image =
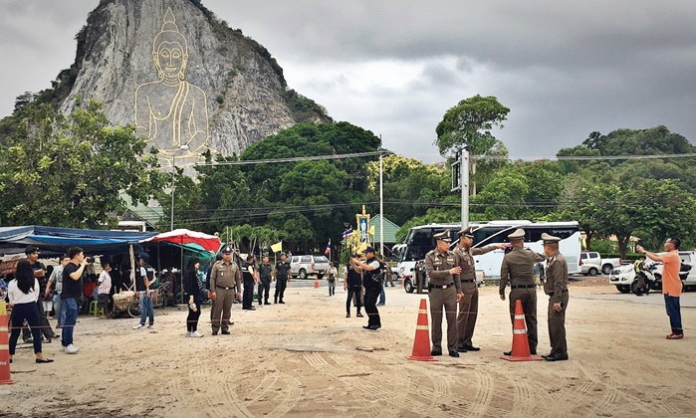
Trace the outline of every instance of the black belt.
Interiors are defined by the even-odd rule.
[[[475,279],[464,279],[460,281],[462,282],[460,283],[471,283],[475,282]]]
[[[227,290],[233,290],[234,288],[235,287],[231,287],[217,286],[216,284],[216,288]]]
[[[437,285],[429,284],[428,286],[429,290],[436,289],[445,289],[455,285],[453,284],[455,283],[449,283],[451,284],[443,285]]]
[[[533,288],[537,286],[533,284],[528,284],[530,285],[512,285],[511,288],[514,289],[522,288],[524,289]]]
[[[568,289],[565,289],[561,291],[558,293],[563,294],[568,293]],[[552,293],[547,293],[548,296],[553,297],[555,294],[555,292],[550,292]]]

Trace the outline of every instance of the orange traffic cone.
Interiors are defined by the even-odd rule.
[[[314,284],[314,288],[319,288],[319,285],[318,276],[315,276]]]
[[[502,359],[510,361],[537,361],[542,359],[538,357],[532,357],[531,354],[526,329],[525,316],[523,312],[521,301],[517,299],[515,307],[515,311],[513,333],[513,343],[511,356],[501,356]]]
[[[426,299],[422,297],[420,304],[414,341],[412,355],[405,357],[410,360],[431,362],[438,361],[432,357],[430,349],[430,337],[428,321],[427,304]]]
[[[9,348],[8,319],[6,304],[4,301],[0,301],[0,385],[7,384],[11,384],[16,383],[11,380],[10,371]]]

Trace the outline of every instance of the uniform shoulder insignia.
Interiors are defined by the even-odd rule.
[[[429,251],[426,255],[426,256],[433,255],[435,252],[435,250],[433,250]]]

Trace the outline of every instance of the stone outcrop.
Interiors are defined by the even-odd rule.
[[[287,88],[282,69],[265,48],[217,18],[197,0],[103,0],[89,16],[87,23],[77,36],[78,48],[75,64],[60,76],[55,91],[62,92],[57,99],[62,111],[69,112],[85,100],[94,99],[103,103],[106,116],[116,125],[135,124],[139,133],[151,138],[151,144],[161,150],[161,163],[165,165],[190,162],[208,148],[228,155],[241,152],[251,144],[298,122],[331,122],[324,110],[312,101]]]

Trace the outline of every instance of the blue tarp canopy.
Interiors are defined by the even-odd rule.
[[[97,230],[64,228],[40,226],[18,226],[14,227],[0,227],[0,248],[21,248],[31,245],[39,247],[42,251],[63,252],[68,246],[79,246],[89,253],[102,252],[111,252],[124,251],[129,244],[134,244],[157,235],[157,232],[144,232]]]

